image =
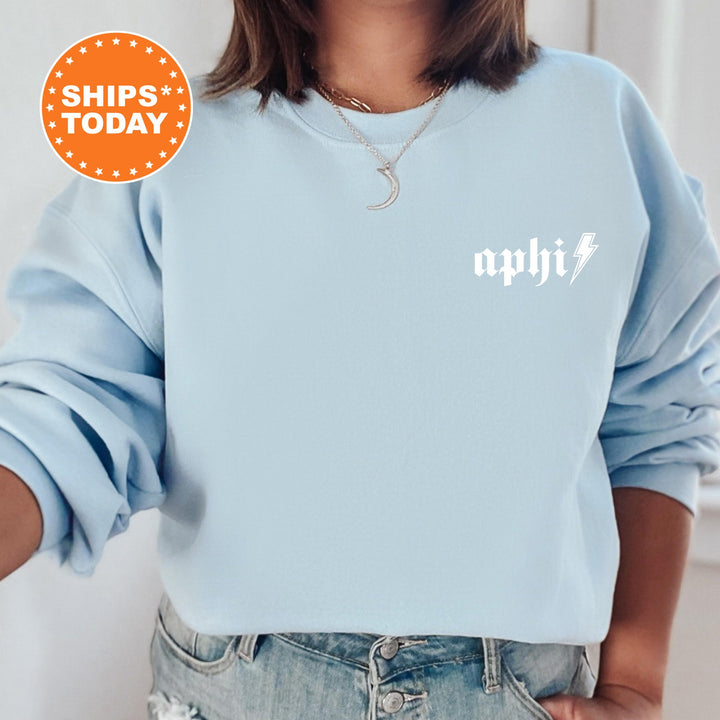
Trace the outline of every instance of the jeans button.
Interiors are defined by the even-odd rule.
[[[390,638],[384,643],[380,646],[380,653],[384,659],[390,659],[395,656],[398,651],[399,647],[399,642],[397,638]]]
[[[397,712],[404,705],[404,698],[402,693],[398,691],[390,691],[382,698],[382,707],[384,711],[391,713]]]

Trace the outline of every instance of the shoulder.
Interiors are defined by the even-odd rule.
[[[635,100],[641,99],[642,94],[633,79],[616,65],[609,60],[582,52],[548,46],[540,46],[535,64],[523,74],[535,79],[528,85],[534,85],[544,98],[552,98],[553,102],[565,107],[569,105],[576,107],[592,105],[586,109],[600,112],[604,108],[614,112],[627,101],[627,96],[633,96]]]
[[[537,110],[548,113],[554,118],[565,116],[568,121],[587,123],[596,128],[607,128],[611,126],[621,131],[628,118],[637,115],[651,115],[647,100],[632,77],[609,60],[582,52],[547,46],[540,46],[535,63],[518,77],[517,96]]]
[[[184,142],[169,165],[161,172],[163,184],[173,183],[176,178],[197,177],[214,171],[225,164],[227,149],[240,139],[252,132],[252,128],[259,120],[260,116],[257,112],[260,95],[258,91],[248,88],[234,88],[223,94],[215,97],[204,96],[207,85],[205,73],[188,77],[192,100],[188,131]]]
[[[544,70],[547,75],[562,82],[591,83],[599,85],[616,86],[631,80],[617,65],[601,57],[577,51],[549,46],[540,46],[536,64],[539,70]]]
[[[252,88],[234,88],[219,96],[211,98],[204,95],[207,88],[207,74],[198,74],[187,78],[191,90],[193,106],[193,113],[197,112],[201,116],[220,118],[224,116],[236,118],[240,115],[249,113],[257,109],[260,98],[260,93]]]

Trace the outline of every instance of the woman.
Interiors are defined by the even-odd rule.
[[[634,83],[606,60],[534,44],[525,34],[523,1],[331,0],[237,1],[229,46],[213,73],[193,80],[194,122],[182,151],[162,173],[118,187],[77,179],[48,207],[33,247],[10,279],[7,301],[24,314],[19,334],[3,349],[0,395],[4,506],[15,508],[6,574],[36,552],[51,550],[80,574],[91,574],[107,541],[139,510],[158,506],[163,515],[158,546],[164,589],[151,648],[154,678],[148,717],[261,720],[366,718],[660,720],[670,631],[683,570],[699,475],[718,468],[720,261],[706,218],[701,184],[679,168],[656,121]],[[585,645],[602,643],[597,677],[590,666]]]

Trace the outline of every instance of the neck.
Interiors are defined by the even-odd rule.
[[[315,53],[310,59],[322,82],[346,95],[355,97],[371,106],[374,112],[395,112],[414,107],[423,102],[436,87],[431,84],[418,82],[416,77],[429,61],[427,50],[440,25],[444,3],[440,0],[408,0],[393,2],[386,0],[318,0],[316,11],[319,31]],[[337,100],[338,104],[350,105]]]

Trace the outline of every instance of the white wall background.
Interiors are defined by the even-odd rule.
[[[0,717],[24,720],[99,718],[106,720],[139,720],[146,717],[145,702],[150,687],[149,642],[161,588],[154,551],[158,512],[151,511],[135,515],[127,532],[112,539],[93,578],[80,578],[54,564],[41,554],[0,583]],[[68,45],[91,33],[115,29],[133,31],[151,37],[172,52],[189,76],[210,69],[223,47],[232,17],[231,0],[172,0],[105,2],[94,0],[28,0],[5,5],[0,30],[1,91],[0,144],[2,150],[0,208],[0,289],[5,287],[7,273],[25,249],[43,207],[72,177],[71,173],[48,148],[38,116],[38,95],[49,66]],[[704,182],[711,221],[718,227],[720,178],[720,95],[714,28],[720,27],[720,2],[705,0],[528,0],[529,33],[541,44],[593,52],[617,64],[639,84],[666,129],[681,166]],[[720,505],[701,509],[692,560],[688,567],[676,623],[666,689],[666,720],[715,717],[720,633]],[[0,302],[0,344],[14,328],[14,321]]]

